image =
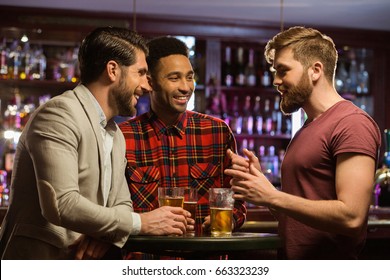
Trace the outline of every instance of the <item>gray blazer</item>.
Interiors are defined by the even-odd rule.
[[[11,191],[11,204],[2,224],[0,235],[1,240],[0,253],[2,259],[61,259],[74,258],[68,247],[83,233],[107,241],[119,247],[123,246],[129,236],[132,225],[132,203],[125,177],[125,141],[122,133],[118,127],[114,137],[112,156],[112,183],[107,205],[103,206],[103,194],[102,189],[103,175],[102,171],[103,147],[99,116],[88,94],[88,89],[81,84],[72,91],[68,91],[59,96],[53,98],[35,111],[20,137],[15,158]]]

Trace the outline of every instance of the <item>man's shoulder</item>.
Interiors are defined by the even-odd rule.
[[[145,113],[138,116],[132,118],[128,120],[122,122],[118,124],[121,130],[133,130],[138,127],[140,128],[144,125],[143,124],[147,122],[148,118],[147,113]]]
[[[187,111],[188,118],[202,122],[208,122],[214,125],[221,126],[227,126],[227,124],[222,119],[209,115],[202,113],[201,113],[194,111]]]

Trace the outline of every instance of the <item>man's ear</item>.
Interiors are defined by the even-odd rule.
[[[115,61],[111,60],[107,62],[106,67],[107,74],[109,78],[112,82],[114,82],[119,78],[120,74],[120,68],[118,64]]]
[[[311,76],[312,81],[317,81],[323,73],[323,65],[320,61],[316,61],[312,66],[310,69],[311,73],[310,78]]]

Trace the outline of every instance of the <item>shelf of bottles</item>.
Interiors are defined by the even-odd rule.
[[[373,50],[362,48],[356,48],[344,47],[338,50],[339,57],[335,79],[335,85],[336,89],[343,97],[352,101],[359,107],[364,110],[372,116],[373,114],[373,99],[370,88],[370,73],[372,68],[373,54]]]
[[[254,48],[231,44],[221,44],[221,82],[211,78],[207,86],[207,96],[206,113],[222,119],[229,125],[236,138],[238,154],[242,154],[244,148],[254,151],[260,159],[263,171],[273,183],[278,183],[280,178],[280,163],[282,159],[287,145],[291,137],[292,126],[290,117],[283,115],[279,108],[280,96],[272,85],[272,76],[263,54],[261,47]]]
[[[39,43],[30,42],[27,38],[22,37],[21,39],[15,39],[1,38],[0,43],[0,138],[0,206],[7,206],[8,202],[9,182],[12,175],[12,170],[13,162],[16,146],[22,130],[33,111],[39,106],[49,100],[52,96],[60,93],[65,89],[73,88],[78,81],[79,77],[77,62],[78,50],[78,46],[43,45]]]

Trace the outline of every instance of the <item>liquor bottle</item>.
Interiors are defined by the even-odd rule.
[[[272,113],[272,129],[271,134],[276,134],[278,135],[282,133],[282,113],[279,108],[280,98],[279,96],[276,96],[274,100],[274,107]]]
[[[21,48],[17,40],[14,40],[11,46],[8,58],[8,78],[11,79],[18,79],[19,68],[21,63],[20,58],[21,60]]]
[[[358,84],[358,71],[357,64],[356,60],[355,53],[352,49],[350,52],[350,64],[347,82],[347,88],[348,92],[353,94],[356,93]]]
[[[270,100],[266,98],[265,102],[263,116],[263,134],[271,134],[272,128],[272,114],[270,110]]]
[[[271,171],[272,181],[274,183],[279,181],[278,175],[279,173],[279,159],[277,155],[276,156],[275,146],[272,145],[268,147],[268,166]]]
[[[30,49],[30,46],[28,42],[27,41],[24,45],[22,50],[20,54],[20,66],[18,69],[18,78],[22,80],[30,80],[31,76],[32,60],[32,53]]]
[[[384,132],[384,140],[386,144],[386,149],[384,153],[383,161],[383,165],[389,168],[390,168],[390,131],[389,129],[385,129]]]
[[[213,116],[219,118],[221,118],[221,111],[220,100],[217,87],[216,84],[216,79],[215,77],[211,77],[208,83],[207,89],[208,93],[206,108],[205,113],[208,115]]]
[[[42,47],[36,47],[33,52],[32,64],[31,75],[31,79],[36,80],[45,80],[46,78],[46,74],[47,60],[45,55],[44,55]]]
[[[347,91],[347,85],[348,73],[346,69],[345,62],[342,60],[340,60],[336,71],[335,83],[335,87],[338,92],[342,93]]]
[[[9,50],[7,47],[6,42],[6,38],[4,37],[1,44],[0,45],[0,79],[7,79],[8,77],[8,62]]]
[[[272,76],[270,72],[266,61],[263,58],[262,69],[263,67],[261,74],[262,75],[260,81],[261,79],[261,83],[262,87],[266,87],[264,88],[271,87],[272,85]]]
[[[250,48],[249,53],[248,63],[246,66],[245,71],[245,75],[246,85],[249,86],[253,87],[256,86],[257,81],[256,80],[256,71],[254,65],[254,50]]]
[[[255,103],[253,110],[253,116],[254,124],[253,133],[261,135],[263,132],[263,118],[261,110],[260,103],[261,99],[260,96],[256,96]]]
[[[385,151],[383,157],[382,166],[376,170],[375,177],[375,181],[373,191],[373,200],[372,204],[376,207],[390,207],[390,187],[389,189],[390,173],[390,132],[389,128],[384,130],[384,135]]]
[[[4,170],[0,170],[0,206],[9,206],[9,190],[8,185],[7,172]]]
[[[251,107],[251,96],[249,95],[247,95],[245,101],[243,116],[242,121],[242,132],[246,134],[252,135],[253,133],[253,125],[254,125],[252,112]]]
[[[237,51],[237,59],[236,68],[235,81],[237,86],[244,86],[246,82],[245,81],[245,68],[243,59],[244,53],[244,49],[241,47],[239,47]]]
[[[224,84],[224,85],[228,87],[233,86],[234,82],[233,67],[232,68],[231,55],[231,49],[229,46],[225,48],[225,57],[222,70],[222,76],[223,76],[222,80]]]
[[[368,94],[369,92],[369,73],[366,71],[364,62],[361,62],[359,66],[359,70],[357,78],[357,94]]]
[[[236,96],[235,94],[233,102],[231,105],[231,110],[229,120],[230,118],[229,123],[230,127],[233,133],[240,134],[241,134],[242,130],[242,117],[239,111],[239,102],[237,94]]]
[[[266,169],[266,163],[265,159],[266,161],[265,152],[265,147],[264,145],[260,145],[258,149],[258,156],[260,163],[262,171],[263,173]]]

